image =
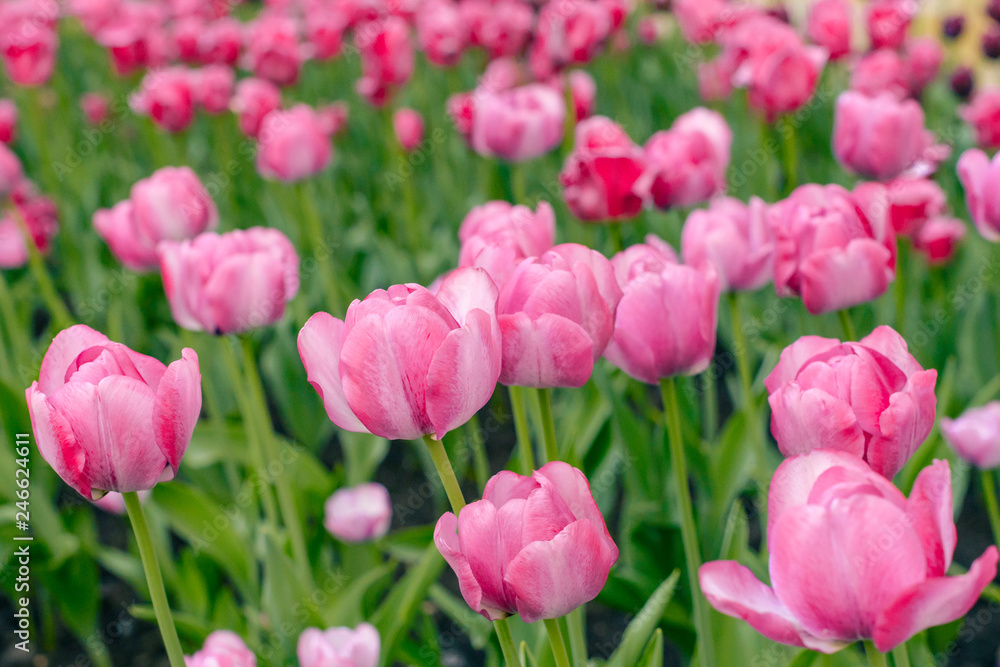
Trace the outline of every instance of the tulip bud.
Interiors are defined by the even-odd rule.
[[[361,623],[354,629],[343,627],[335,627],[322,631],[316,628],[307,628],[299,637],[297,651],[298,663],[300,667],[378,667],[380,651],[380,637],[376,628],[368,623]]]
[[[965,17],[961,15],[946,16],[942,23],[942,34],[948,39],[954,40],[959,38],[965,30]]]
[[[108,101],[105,96],[97,93],[87,93],[80,98],[80,106],[88,122],[94,126],[99,126],[108,116]]]
[[[983,469],[990,469],[1000,467],[1000,401],[994,401],[986,405],[969,409],[955,419],[945,418],[941,419],[941,430],[945,438],[958,455],[971,464]]]
[[[187,667],[256,667],[256,658],[239,636],[232,632],[224,630],[219,630],[210,634],[206,639],[202,649],[186,660]]]
[[[393,117],[393,125],[396,137],[405,152],[410,152],[416,149],[423,142],[424,128],[424,123],[423,119],[418,112],[412,109],[405,108],[396,111]]]
[[[331,163],[333,151],[329,135],[317,112],[303,103],[286,111],[276,110],[269,113],[261,123],[257,156],[257,170],[265,179],[295,182],[317,174]]]
[[[374,483],[365,483],[353,487],[340,489],[331,495],[326,501],[324,525],[330,534],[344,541],[357,543],[373,541],[381,538],[388,532],[392,517],[392,508],[389,493],[384,486]]]

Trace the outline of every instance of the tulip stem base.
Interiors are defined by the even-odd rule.
[[[546,462],[558,461],[560,456],[557,440],[552,408],[551,389],[546,388],[534,389],[538,406],[538,411],[543,439],[545,458]]]
[[[516,434],[520,467],[520,474],[530,476],[535,468],[535,463],[530,430],[528,423],[525,399],[525,388],[511,385],[508,389]]]
[[[136,539],[150,594],[152,604],[171,667],[185,667],[185,660],[167,598],[160,569],[150,533],[142,507],[136,492],[124,492],[123,496],[128,514]]]
[[[892,654],[895,667],[910,667],[910,661],[905,642],[892,650]]]
[[[701,561],[699,545],[686,469],[680,409],[675,377],[662,378],[660,384],[663,401],[668,436],[671,464],[675,478],[681,515],[681,530],[689,583],[691,590],[700,664],[715,666],[713,640],[711,630],[709,610],[700,588],[699,575]]]
[[[507,667],[522,667],[518,655],[507,619],[503,618],[495,621],[493,623],[499,642],[504,659]]]
[[[864,643],[867,659],[870,667],[888,667],[885,655],[879,651],[871,640],[866,640]]]
[[[549,637],[552,650],[555,661],[556,667],[570,667],[570,662],[562,632],[557,619],[545,619],[544,624]]]
[[[434,439],[429,435],[423,436],[429,452],[454,513],[457,517],[460,511],[465,505],[464,497],[459,483],[442,442]]]
[[[1000,505],[997,497],[994,471],[989,469],[985,469],[980,471],[984,499],[995,543],[1000,545]]]
[[[838,317],[845,337],[845,341],[856,341],[857,337],[853,322],[849,312],[847,309],[842,309],[838,311]]]

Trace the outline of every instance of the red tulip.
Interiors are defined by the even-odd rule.
[[[862,183],[855,188],[854,196],[865,211],[872,211],[879,215],[887,213],[890,224],[897,235],[914,237],[922,226],[930,219],[943,214],[946,209],[946,195],[938,184],[933,181],[923,178],[901,177],[885,185],[873,183]]]
[[[880,326],[856,344],[814,336],[804,336],[783,351],[777,366],[765,380],[772,412],[771,430],[783,455],[792,456],[819,449],[835,449],[863,457],[873,470],[891,479],[902,467],[927,436],[934,422],[936,399],[934,392],[937,371],[923,369],[910,354],[902,337],[888,326]]]
[[[996,574],[998,555],[996,546],[990,546],[963,576],[946,576],[956,544],[956,531],[953,521],[950,471],[947,461],[936,461],[920,473],[908,500],[896,487],[870,470],[861,459],[842,452],[823,450],[785,460],[774,475],[769,489],[767,534],[771,588],[760,582],[751,570],[734,561],[717,561],[704,564],[699,573],[703,592],[717,611],[748,621],[758,632],[775,641],[832,653],[860,639],[872,639],[879,650],[886,653],[924,629],[952,622],[967,613]]]
[[[472,417],[490,399],[500,373],[501,353],[500,329],[496,317],[497,289],[484,270],[459,268],[443,280],[436,294],[414,284],[392,286],[388,291],[378,290],[362,301],[353,301],[343,321],[322,312],[314,314],[299,333],[298,348],[311,384],[319,391],[330,419],[344,430],[370,432],[388,439],[415,439],[431,433],[437,440]]]
[[[85,325],[76,325],[57,334],[42,361],[39,378],[25,393],[40,454],[65,482],[87,498],[97,500],[107,491],[132,492],[152,488],[158,482],[173,479],[189,442],[201,408],[200,374],[196,352],[185,347],[181,359],[167,366],[153,358],[135,352]]]
[[[620,126],[604,116],[594,116],[576,125],[574,150],[567,158],[560,174],[560,181],[564,187],[563,195],[567,205],[578,218],[585,221],[606,221],[635,217],[642,208],[642,198],[636,191],[636,184],[645,169],[645,160],[642,149],[635,144]]]
[[[583,473],[565,463],[556,461],[548,463],[528,478],[505,470],[491,478],[484,490],[483,499],[465,506],[457,518],[450,512],[443,515],[435,526],[434,539],[439,550],[457,575],[462,595],[471,608],[488,619],[497,620],[516,613],[527,623],[560,617],[595,598],[605,584],[611,567],[618,559],[619,551],[607,530],[603,517],[592,496],[588,482]]]

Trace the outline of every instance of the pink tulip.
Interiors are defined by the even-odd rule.
[[[257,170],[264,178],[289,182],[299,181],[319,173],[331,163],[333,151],[330,136],[325,132],[326,127],[312,108],[301,103],[286,111],[276,110],[269,113],[261,123],[257,156]]]
[[[719,277],[720,287],[723,291],[734,290],[755,290],[771,280],[774,249],[774,236],[769,223],[766,203],[754,196],[747,205],[733,198],[715,199],[708,210],[695,210],[689,216],[682,229],[681,248],[685,264],[696,267],[711,266]]]
[[[198,37],[198,49],[200,62],[204,65],[218,64],[233,67],[238,63],[243,43],[243,24],[233,18],[223,18],[207,24]]]
[[[580,387],[590,378],[594,364],[602,355],[612,336],[616,310],[622,295],[611,263],[600,253],[576,244],[562,244],[554,247],[539,257],[523,260],[501,289],[498,305],[498,318],[502,336],[503,350],[500,380],[501,384],[534,387]]]
[[[202,649],[192,656],[185,658],[186,667],[256,667],[256,658],[240,637],[231,631],[217,630],[209,635],[206,639]]]
[[[831,60],[837,60],[850,54],[851,50],[852,12],[850,3],[846,0],[816,0],[810,7],[806,32],[809,39],[814,43],[826,49]]]
[[[443,515],[435,527],[434,540],[439,550],[456,574],[463,597],[472,609],[490,620],[497,620],[516,613],[527,623],[560,617],[595,598],[606,582],[611,566],[617,561],[619,552],[607,529],[584,474],[566,463],[555,461],[547,464],[527,478],[509,471],[502,471],[490,479],[484,490],[483,499],[466,505],[457,516],[449,512]]]
[[[960,115],[965,122],[969,124],[974,132],[977,144],[984,149],[991,149],[1000,148],[1000,88],[986,88],[976,93],[970,104],[960,108]]]
[[[153,122],[168,132],[179,132],[187,128],[193,120],[195,99],[190,71],[182,67],[173,67],[165,69],[150,71],[144,78],[139,91],[130,98],[130,105],[136,113],[149,116]]]
[[[876,183],[862,183],[854,189],[854,196],[864,210],[880,215],[887,213],[890,224],[897,235],[913,237],[929,219],[943,214],[946,209],[946,195],[938,184],[933,181],[923,178],[901,177],[883,186]]]
[[[127,2],[119,4],[113,11],[111,18],[94,33],[97,42],[108,49],[114,69],[119,76],[124,76],[150,65],[161,66],[165,64],[166,39],[161,27],[163,22],[162,7],[152,3]]]
[[[0,98],[0,144],[8,144],[12,143],[15,137],[18,119],[18,112],[16,104],[11,99]]]
[[[984,469],[1000,468],[1000,401],[994,401],[986,405],[968,409],[960,416],[954,419],[945,418],[941,419],[941,430],[945,438],[955,451],[965,460],[977,467]]]
[[[897,49],[902,46],[916,9],[916,3],[911,0],[873,0],[866,6],[866,24],[873,49],[887,48]]]
[[[242,79],[236,86],[235,93],[230,102],[230,108],[238,117],[240,128],[245,135],[254,138],[258,137],[263,120],[270,112],[281,108],[281,91],[276,85],[267,80],[255,78]]]
[[[612,31],[612,17],[605,5],[594,0],[551,0],[542,6],[535,29],[529,60],[532,71],[537,79],[544,79],[570,65],[587,63],[595,57]]]
[[[357,83],[358,93],[374,106],[380,107],[387,103],[394,90],[404,85],[411,77],[414,66],[414,52],[407,23],[401,18],[393,16],[387,19],[375,21],[359,26],[355,33],[355,43],[360,53],[362,68],[362,77]]]
[[[228,65],[211,65],[192,71],[192,88],[195,102],[211,114],[219,114],[227,110],[233,95],[235,83],[235,73]]]
[[[387,534],[392,520],[392,507],[389,493],[385,487],[376,483],[365,483],[353,487],[340,489],[332,494],[327,500],[324,506],[325,513],[324,526],[330,534],[343,541],[359,543],[377,540]]]
[[[870,97],[877,97],[885,93],[889,93],[901,100],[910,94],[910,74],[907,63],[903,59],[895,50],[887,49],[880,49],[864,55],[854,63],[851,74],[849,88]]]
[[[965,190],[966,204],[970,215],[981,235],[989,241],[1000,242],[1000,157],[995,156],[992,160],[980,149],[971,149],[964,152],[957,164],[958,176]]]
[[[124,496],[120,493],[114,491],[106,493],[101,499],[89,501],[95,506],[106,512],[117,515],[125,515],[127,512]],[[151,495],[151,490],[142,490],[137,493],[140,502],[144,504]]]
[[[41,254],[47,253],[51,240],[58,230],[57,209],[52,201],[38,194],[30,181],[22,179],[9,194],[9,200],[13,207],[0,215],[0,268],[15,268],[23,266],[29,261],[29,242],[34,244]]]
[[[451,66],[457,63],[469,41],[470,36],[468,26],[462,21],[459,3],[449,0],[433,0],[424,4],[417,16],[416,28],[420,47],[430,61],[439,66]]]
[[[308,40],[314,51],[313,56],[319,60],[329,60],[340,54],[343,47],[343,39],[346,28],[345,17],[330,5],[315,3],[305,7],[305,22]]]
[[[173,479],[186,450],[201,409],[200,374],[196,352],[185,347],[181,359],[167,366],[151,357],[133,351],[85,325],[75,325],[57,334],[43,358],[39,378],[25,392],[39,452],[65,482],[88,499],[97,500],[107,491],[132,492],[151,488],[158,482]]]
[[[501,337],[496,315],[497,289],[484,270],[467,268],[453,271],[441,284],[436,295],[416,284],[391,286],[388,291],[379,290],[351,304],[343,321],[322,312],[314,314],[299,333],[298,348],[311,384],[320,393],[330,420],[345,430],[372,433],[388,439],[415,439],[431,433],[437,440],[472,417],[491,397],[501,370]]]
[[[879,650],[886,653],[922,630],[959,619],[973,607],[981,592],[997,573],[998,548],[990,546],[964,576],[946,576],[957,541],[953,520],[949,463],[939,460],[919,473],[908,500],[896,487],[873,472],[858,458],[843,452],[820,450],[782,462],[772,480],[769,491],[767,536],[771,588],[760,582],[751,570],[734,561],[713,561],[702,566],[699,575],[704,594],[718,611],[745,620],[760,633],[775,641],[831,654],[860,639],[872,639]]]
[[[612,259],[623,293],[616,316],[613,338],[604,355],[613,364],[640,381],[653,384],[666,377],[698,374],[707,368],[715,349],[719,280],[712,269],[703,271],[675,263],[672,250],[663,250],[664,242],[654,238],[638,250],[633,246]]]
[[[206,22],[202,19],[195,17],[187,17],[173,22],[169,30],[170,38],[173,42],[173,50],[181,62],[191,65],[199,63],[200,55],[198,41],[201,34],[205,29]]]
[[[393,125],[396,137],[405,152],[410,152],[419,147],[423,140],[424,132],[424,122],[419,112],[408,108],[404,108],[396,111],[393,116]]]
[[[836,185],[821,186],[809,184],[796,189],[789,198],[770,207],[771,224],[776,237],[774,270],[775,288],[780,296],[799,295],[810,313],[817,314],[845,308],[872,300],[884,293],[895,276],[895,236],[888,222],[886,210],[876,211],[869,217],[850,193]]]
[[[480,86],[466,100],[471,105],[460,113],[469,114],[466,137],[471,148],[481,155],[487,157],[497,157],[510,162],[519,162],[533,159],[547,153],[559,145],[562,141],[566,109],[564,97],[548,85],[541,84],[528,85],[494,92]],[[461,127],[462,119],[457,117],[456,122]]]
[[[576,123],[588,118],[593,114],[595,106],[597,89],[595,80],[589,73],[581,69],[570,71],[568,78],[573,103]]]
[[[673,207],[687,207],[704,201],[724,191],[732,141],[732,133],[722,114],[700,107],[688,112],[677,118],[670,130],[657,132],[647,142],[644,149],[646,170],[635,186],[636,191],[663,211]]]
[[[5,143],[0,142],[0,202],[4,199],[20,185],[25,178],[22,166],[20,160],[14,152],[7,147]]]
[[[349,106],[344,102],[335,102],[316,109],[316,113],[323,132],[332,137],[340,134],[348,127],[349,113]]]
[[[297,82],[304,59],[303,50],[299,42],[299,30],[295,21],[291,18],[274,14],[265,14],[256,20],[249,30],[246,42],[245,66],[253,72],[255,77],[268,80],[279,86],[288,86]]]
[[[109,110],[109,103],[107,97],[98,93],[87,93],[82,96],[80,100],[80,106],[88,122],[94,126],[99,126],[108,118]]]
[[[725,0],[673,0],[671,8],[686,41],[696,44],[708,44],[715,40],[718,32],[724,25],[723,14],[731,10]]]
[[[937,76],[944,59],[943,49],[936,39],[930,38],[920,38],[909,40],[906,45],[906,67],[911,95],[919,95]]]
[[[641,211],[643,200],[634,187],[645,169],[645,161],[642,149],[634,143],[620,126],[604,116],[594,116],[576,125],[574,151],[567,157],[560,175],[564,199],[571,212],[583,221],[608,221],[634,217]]]
[[[724,100],[729,98],[733,90],[732,73],[724,61],[718,59],[710,62],[699,63],[698,68],[699,92],[702,99],[707,102]]]
[[[919,104],[913,100],[900,101],[887,92],[872,99],[854,91],[845,91],[837,100],[834,126],[833,149],[838,161],[847,168],[863,176],[884,181],[893,179],[917,162],[930,142],[924,124],[924,114]]]
[[[857,343],[846,342],[814,336],[805,336],[783,350],[777,366],[765,380],[772,412],[771,430],[783,455],[794,456],[818,449],[835,449],[863,457],[874,471],[890,479],[898,472],[927,436],[934,423],[936,400],[934,390],[937,374],[936,370],[924,370],[910,354],[902,337],[889,326],[881,326]]]
[[[335,627],[322,631],[316,628],[307,628],[299,637],[297,653],[299,667],[378,667],[381,646],[380,636],[376,628],[368,623],[361,623],[354,629],[346,627]]]
[[[48,8],[40,3],[28,0],[0,3],[0,59],[9,78],[15,85],[36,87],[47,83],[53,72],[58,44],[58,37],[55,27],[55,21],[58,17],[58,7]]]
[[[531,36],[534,19],[534,13],[530,4],[517,0],[463,0],[458,4],[462,23],[470,27],[470,45],[482,46],[487,52],[491,59],[515,56],[519,55]]]
[[[966,225],[960,220],[944,216],[932,217],[921,226],[912,238],[914,248],[923,254],[930,265],[941,265],[950,261],[954,255],[958,245],[966,234]]]
[[[458,267],[475,267],[485,269],[498,288],[502,288],[521,261],[529,257],[539,257],[553,247],[555,234],[555,218],[552,206],[541,200],[534,212],[524,206],[516,206],[505,201],[492,201],[472,209],[463,221],[459,231],[461,246]]]
[[[163,241],[157,247],[164,286],[174,319],[180,326],[190,330],[203,330],[215,334],[239,333],[276,322],[283,315],[286,303],[294,297],[299,288],[298,257],[293,246],[284,234],[274,229],[256,227],[221,234],[206,232],[193,239],[179,242]]]

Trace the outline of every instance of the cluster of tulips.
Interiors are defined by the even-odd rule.
[[[25,395],[38,453],[85,500],[131,519],[154,613],[171,667],[255,667],[254,642],[230,628],[215,629],[196,652],[185,655],[160,571],[162,557],[143,510],[153,488],[176,478],[199,423],[222,416],[202,394],[233,393],[243,418],[247,466],[264,481],[243,505],[288,554],[290,588],[316,588],[316,570],[289,471],[268,473],[283,451],[265,387],[249,335],[281,325],[307,281],[327,281],[324,309],[296,322],[299,361],[338,432],[420,442],[452,509],[436,519],[430,557],[447,561],[468,608],[489,620],[507,667],[535,666],[535,656],[513,639],[509,617],[543,623],[555,667],[588,664],[581,607],[599,597],[620,557],[615,517],[604,518],[581,461],[558,438],[553,392],[588,392],[602,364],[660,392],[630,391],[626,402],[654,395],[650,418],[664,425],[667,441],[632,443],[669,461],[671,503],[676,505],[698,665],[716,666],[719,613],[740,619],[769,640],[829,654],[862,640],[872,666],[910,664],[906,643],[918,633],[965,617],[997,576],[998,548],[988,545],[966,569],[956,567],[955,493],[949,461],[922,455],[938,430],[962,459],[979,468],[994,536],[1000,542],[1000,518],[991,468],[1000,467],[1000,401],[983,401],[955,419],[938,419],[938,372],[917,362],[898,326],[868,326],[859,338],[857,309],[886,295],[913,250],[934,270],[955,261],[967,231],[939,182],[957,141],[931,133],[920,99],[949,57],[939,40],[910,35],[917,6],[908,0],[814,0],[796,25],[783,10],[724,0],[675,0],[666,7],[623,0],[275,0],[255,9],[194,0],[12,0],[0,3],[0,57],[8,80],[25,89],[47,85],[56,67],[61,32],[67,24],[101,47],[132,93],[123,107],[96,89],[78,101],[87,122],[98,128],[119,114],[135,114],[165,133],[184,136],[201,117],[230,115],[247,142],[259,177],[289,184],[319,179],[335,160],[334,142],[355,122],[344,101],[285,104],[312,66],[358,58],[357,96],[384,113],[396,153],[418,152],[425,143],[428,117],[400,103],[419,60],[450,69],[471,53],[485,63],[474,87],[450,89],[445,106],[451,131],[469,150],[507,170],[512,197],[473,205],[457,229],[459,252],[434,282],[387,285],[339,310],[336,247],[319,274],[302,271],[307,251],[317,258],[330,234],[309,188],[297,235],[269,226],[226,226],[210,186],[188,165],[163,166],[132,184],[127,198],[88,212],[113,259],[132,272],[159,274],[175,328],[205,333],[167,365],[75,319],[49,275],[44,258],[58,229],[56,206],[27,178],[19,152],[23,121],[13,100],[0,100],[0,269],[29,266],[56,332]],[[681,394],[697,380],[703,388],[718,353],[719,305],[727,301],[740,391],[732,394],[753,464],[766,573],[734,560],[705,559],[688,471],[692,435]],[[706,106],[689,109],[638,144],[631,123],[600,115],[597,82],[582,66],[628,52],[633,27],[648,48],[681,48],[673,30],[699,55],[695,84]],[[1000,242],[1000,160],[982,151],[1000,147],[1000,89],[983,89],[958,111],[981,147],[962,152],[955,168],[970,219],[985,241]],[[509,397],[516,435],[514,454],[468,504],[444,437],[473,423],[499,390]],[[779,352],[763,380],[780,466],[765,433],[742,315],[749,297],[766,286],[804,306],[802,335]],[[738,96],[785,151],[774,189],[743,201],[726,194],[738,134],[721,110]],[[372,667],[402,658],[386,651],[374,618],[348,626],[290,628],[300,667]],[[391,528],[395,488],[359,479],[333,493],[322,508],[324,528],[339,542],[358,546],[383,539]],[[821,81],[831,67],[849,69],[849,87],[834,101],[827,149],[857,184],[799,183],[797,117],[811,112]],[[528,203],[521,165],[561,150],[558,195]],[[578,242],[557,243],[557,209],[608,235],[614,255]],[[652,635],[668,601],[643,589],[657,615],[626,664],[663,664],[663,640]],[[676,248],[655,232],[630,245],[624,235],[660,213],[678,222]],[[6,309],[2,328],[10,355],[27,355],[31,341]],[[229,388],[203,384],[204,360],[218,357],[231,373]],[[837,313],[844,340],[814,335],[826,313]],[[856,20],[863,19],[867,52],[856,49]],[[908,496],[892,481],[912,468]],[[421,228],[406,220],[414,245]]]

